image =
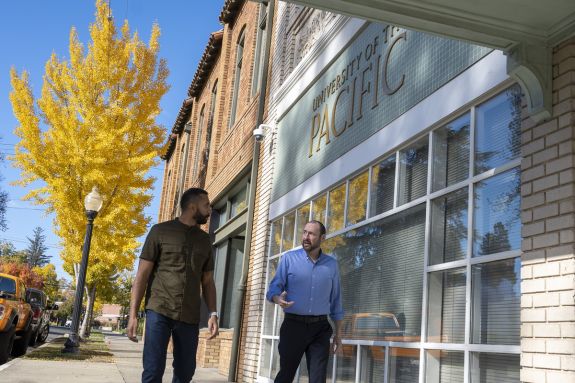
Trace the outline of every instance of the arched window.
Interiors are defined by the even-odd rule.
[[[196,140],[194,154],[194,161],[193,180],[195,181],[198,175],[197,173],[198,171],[200,158],[199,153],[201,145],[201,140],[202,136],[205,117],[205,104],[203,104],[200,113],[198,125],[197,130]]]
[[[260,3],[260,8],[258,21],[258,25],[256,47],[254,61],[254,66],[252,78],[252,96],[257,93],[261,85],[261,80],[263,72],[264,63],[263,61],[265,58],[264,52],[267,33],[266,25],[267,23],[268,7],[266,3]]]
[[[232,101],[230,115],[229,125],[230,129],[234,124],[236,118],[237,104],[239,93],[239,86],[241,75],[241,71],[243,63],[243,54],[245,39],[245,26],[241,32],[237,41],[236,50],[236,60],[234,80],[233,84],[232,97]]]

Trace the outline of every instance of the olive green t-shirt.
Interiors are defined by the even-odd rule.
[[[169,318],[192,324],[198,324],[200,320],[200,308],[201,280],[203,272],[213,271],[214,267],[211,242],[208,234],[196,226],[190,227],[176,219],[154,225],[151,229],[144,244],[140,258],[156,263],[147,285],[146,298],[146,309],[152,310]]]

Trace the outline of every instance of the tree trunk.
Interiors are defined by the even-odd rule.
[[[86,313],[85,313],[80,332],[80,338],[89,337],[92,319],[93,309],[95,300],[96,290],[96,285],[89,288],[87,286],[87,296]]]

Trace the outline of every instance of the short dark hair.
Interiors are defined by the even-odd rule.
[[[199,188],[190,188],[183,193],[180,200],[180,206],[182,211],[184,211],[191,202],[195,202],[200,195],[208,195],[208,192],[206,190]]]
[[[323,223],[317,220],[311,220],[307,223],[311,223],[316,224],[318,225],[320,229],[320,233],[321,235],[325,235],[326,233],[326,229]]]

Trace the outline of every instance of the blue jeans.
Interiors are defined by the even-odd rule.
[[[196,353],[198,344],[199,326],[185,323],[180,321],[174,320],[155,312],[151,310],[146,310],[146,321],[145,336],[143,356],[143,364],[142,383],[161,383],[165,368],[168,344],[171,335],[173,340],[173,376],[172,383],[189,383],[194,375],[196,364]]]

